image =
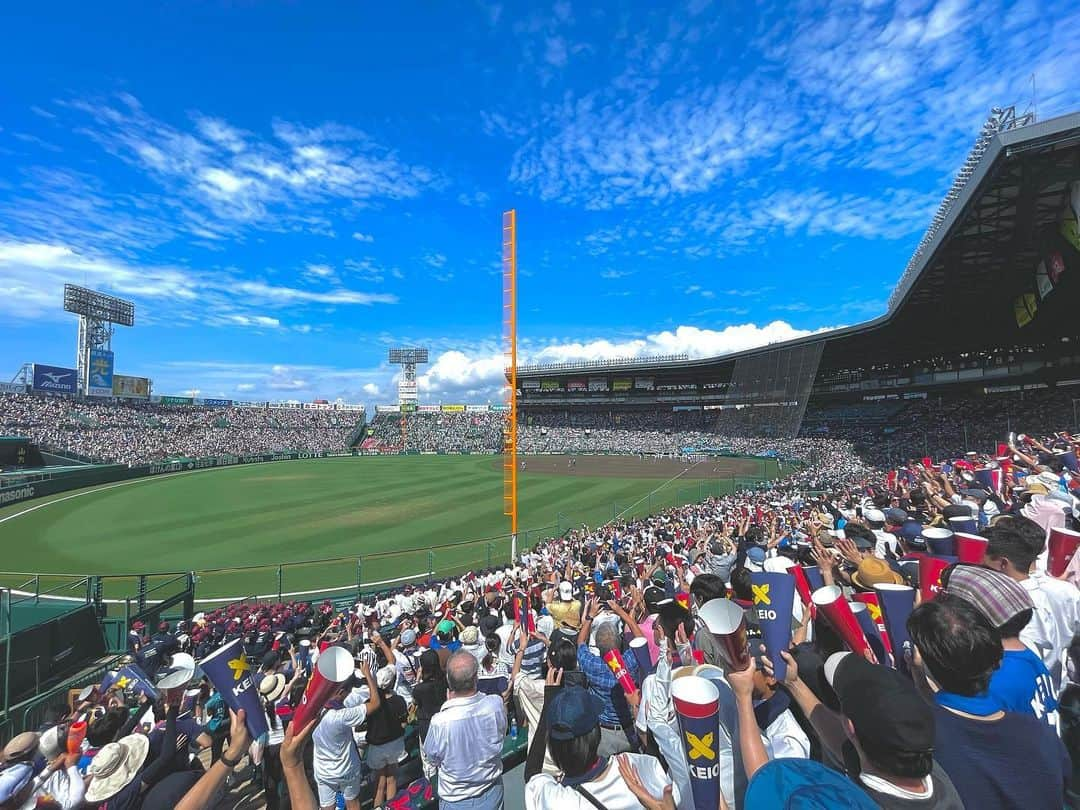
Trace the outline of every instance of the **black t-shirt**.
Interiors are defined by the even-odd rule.
[[[384,696],[378,709],[367,716],[367,742],[371,745],[382,745],[402,737],[404,733],[402,725],[407,713],[407,709],[404,699],[396,693],[388,697]]]
[[[1062,807],[1070,765],[1066,750],[1054,731],[1033,716],[1006,712],[998,721],[982,721],[960,716],[939,706],[934,706],[936,727],[935,758],[949,777],[967,808],[994,808],[998,810]]]
[[[966,810],[954,786],[940,766],[935,762],[930,776],[932,781],[932,795],[925,799],[916,799],[900,797],[887,793],[874,790],[856,776],[855,781],[874,801],[877,805],[885,810]]]
[[[417,719],[418,731],[421,741],[425,739],[432,718],[441,708],[447,697],[446,683],[436,680],[428,680],[417,684],[413,689],[413,696],[417,709]]]

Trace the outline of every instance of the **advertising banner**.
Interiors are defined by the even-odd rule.
[[[562,386],[560,380],[549,379],[541,380],[540,385],[540,391],[562,391]]]
[[[148,398],[150,389],[149,379],[145,378],[118,374],[114,374],[112,380],[112,392],[113,396],[126,398]]]
[[[438,405],[424,404],[426,405],[419,405],[417,409],[420,413],[434,413],[440,411],[440,406]]]
[[[612,382],[612,390],[618,392],[623,392],[630,391],[632,386],[632,380],[628,378],[615,378]]]
[[[588,378],[588,390],[594,392],[605,392],[609,390],[608,383],[606,378]]]
[[[496,412],[506,412],[510,410],[510,406],[505,404],[496,404],[490,406],[490,410]]]
[[[521,388],[524,390],[539,390],[541,386],[541,382],[536,379],[525,379],[521,381]]]
[[[194,404],[194,399],[191,397],[185,397],[164,395],[160,397],[160,403],[168,405],[190,405]]]
[[[24,393],[26,386],[20,383],[0,383],[0,393]]]
[[[399,407],[401,413],[412,413],[417,411],[418,406],[414,403],[401,403]]]
[[[441,406],[441,411],[451,413],[464,412],[465,408],[464,404],[446,404]]]
[[[484,413],[489,412],[489,407],[486,405],[475,405],[467,404],[465,407],[466,411],[470,413]]]
[[[588,384],[586,379],[570,379],[567,383],[567,391],[588,391]]]
[[[398,413],[400,409],[398,405],[376,405],[376,414],[393,413]],[[422,411],[426,406],[420,406]]]
[[[52,393],[67,393],[74,394],[77,390],[77,374],[75,369],[44,365],[34,363],[33,368],[33,377],[32,386],[35,391],[42,391]]]
[[[112,386],[114,355],[111,351],[100,349],[90,349],[87,394],[91,396],[104,396],[111,397],[113,393]]]
[[[231,407],[234,402],[230,399],[202,398],[201,404],[212,407]]]
[[[654,390],[655,385],[654,378],[639,378],[634,379],[634,388],[641,390]]]

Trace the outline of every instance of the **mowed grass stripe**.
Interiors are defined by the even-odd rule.
[[[202,574],[199,597],[275,592],[279,562],[341,556],[344,561],[286,566],[282,583],[285,591],[344,585],[356,580],[356,557],[363,557],[363,579],[367,582],[426,572],[429,546],[506,534],[508,521],[502,516],[501,470],[491,456],[439,456],[314,460],[229,468],[149,480],[57,503],[0,524],[7,570],[124,573],[264,565],[263,569]],[[520,477],[520,531],[554,524],[558,512],[565,513],[564,525],[611,520],[614,501],[624,508],[661,486],[656,506],[671,505],[677,488],[693,480],[627,479],[526,473]],[[464,565],[503,564],[510,558],[508,540],[487,541],[433,551],[433,568],[444,572]],[[0,516],[21,511],[10,507],[0,511]]]

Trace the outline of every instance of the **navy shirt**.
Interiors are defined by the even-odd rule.
[[[949,777],[967,808],[1001,810],[1063,807],[1065,790],[1070,766],[1067,752],[1057,735],[1033,716],[1007,712],[998,721],[983,721],[960,716],[940,706],[934,705],[936,736],[933,756]]]

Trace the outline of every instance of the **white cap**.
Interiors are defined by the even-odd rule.
[[[571,583],[564,581],[560,583],[558,589],[560,601],[572,601],[573,595]]]
[[[864,510],[864,517],[868,522],[885,523],[885,514],[879,509],[875,508],[872,508]]]

